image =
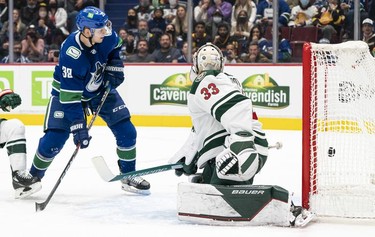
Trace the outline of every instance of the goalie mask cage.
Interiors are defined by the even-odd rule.
[[[339,44],[323,44],[305,43],[303,49],[303,125],[302,140],[303,146],[302,151],[303,155],[302,170],[302,206],[311,210],[321,216],[328,216],[358,218],[375,218],[375,81],[375,61],[369,52],[368,44],[361,41],[351,41]]]

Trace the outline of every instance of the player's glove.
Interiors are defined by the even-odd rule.
[[[193,160],[190,164],[186,164],[186,158],[184,157],[177,161],[183,163],[183,167],[179,169],[175,169],[175,172],[176,176],[180,177],[181,176],[184,174],[187,175],[195,174],[197,172],[198,168],[196,162],[197,164],[198,156],[198,152],[195,157],[197,159],[193,159]]]
[[[15,108],[20,105],[22,101],[20,96],[16,93],[9,89],[6,89],[0,92],[0,106],[2,110],[6,112],[10,112],[10,110]]]
[[[118,88],[117,87],[121,84],[122,84],[125,78],[124,75],[124,66],[122,60],[118,59],[114,59],[107,63],[107,64],[105,68],[104,75],[104,80],[109,82],[110,85],[112,89]]]
[[[249,132],[239,132],[230,136],[228,140],[229,146],[216,157],[216,170],[218,178],[223,179],[235,181],[247,181],[253,178],[258,170],[259,164],[259,155],[255,147],[254,141],[255,137]]]
[[[86,125],[86,122],[82,120],[74,122],[73,122],[70,127],[70,130],[73,135],[73,139],[76,146],[78,146],[79,145],[81,149],[87,148],[89,145],[90,141],[92,137],[88,135],[88,129]]]
[[[196,164],[199,157],[198,155],[197,146],[195,139],[195,133],[193,129],[192,129],[191,133],[190,133],[188,138],[184,144],[180,149],[169,161],[170,164],[181,162],[183,163],[183,168],[177,169],[175,170],[175,174],[180,177],[183,173],[184,174],[188,175],[196,173],[198,168]]]

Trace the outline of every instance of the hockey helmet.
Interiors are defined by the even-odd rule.
[[[106,34],[112,33],[111,32],[112,28],[111,30],[112,23],[108,20],[108,16],[102,11],[98,8],[91,6],[89,6],[80,11],[76,18],[76,22],[78,30],[82,32],[85,28],[86,28],[90,29],[91,33],[94,33],[95,29],[100,29],[105,28],[107,32]]]
[[[201,73],[206,70],[217,70],[221,72],[223,71],[224,61],[223,53],[221,51],[217,46],[211,43],[206,43],[205,45],[201,46],[193,56],[193,63],[192,70],[195,74],[199,75]]]

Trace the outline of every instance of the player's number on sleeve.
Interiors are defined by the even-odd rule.
[[[202,95],[204,95],[204,99],[207,100],[211,98],[211,95],[215,95],[219,93],[220,90],[217,87],[214,83],[209,83],[207,87],[202,88],[200,92],[201,92]]]
[[[70,68],[68,68],[64,66],[62,68],[62,74],[64,78],[73,78],[72,73],[72,69]]]

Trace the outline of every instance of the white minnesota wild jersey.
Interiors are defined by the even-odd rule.
[[[196,140],[200,157],[198,161],[198,167],[201,167],[206,161],[215,157],[223,150],[223,146],[226,136],[241,131],[246,131],[250,132],[256,136],[256,141],[267,146],[265,135],[262,130],[262,124],[258,121],[253,109],[251,100],[242,93],[242,85],[232,76],[222,72],[221,71],[203,71],[193,82],[188,100],[188,106],[196,135]],[[263,155],[268,155],[268,148],[259,152]]]

